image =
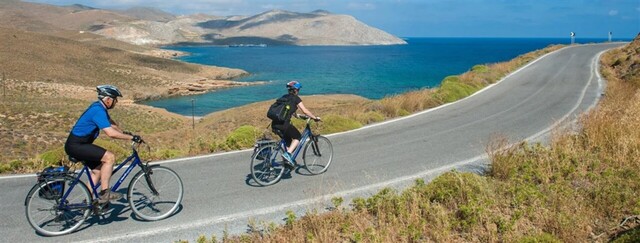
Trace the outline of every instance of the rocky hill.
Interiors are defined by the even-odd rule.
[[[238,19],[238,17],[212,20],[196,24],[207,32],[206,40],[219,44],[233,44],[242,43],[257,44],[262,43],[300,45],[380,45],[407,44],[403,40],[378,29],[369,26],[348,15],[339,15],[320,10],[309,13],[298,13],[280,10],[273,10],[253,16]]]
[[[320,10],[309,13],[299,13],[280,10],[273,10],[253,16],[235,16],[223,17],[200,14],[184,16],[177,16],[152,8],[134,8],[122,11],[105,10],[82,5],[56,6],[12,0],[0,0],[0,21],[7,27],[39,32],[55,32],[61,30],[86,31],[137,45],[161,45],[181,43],[196,43],[222,45],[258,44],[277,45],[382,45],[407,44],[404,40],[367,25],[350,16],[335,14]]]

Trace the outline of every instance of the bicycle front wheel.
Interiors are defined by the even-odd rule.
[[[328,138],[320,135],[310,138],[310,140],[305,146],[303,154],[303,160],[306,168],[309,173],[314,174],[321,174],[327,170],[332,160],[333,156],[333,148],[331,143]]]
[[[261,147],[253,154],[251,164],[251,175],[255,182],[263,186],[268,186],[274,184],[279,181],[283,174],[285,169],[283,165],[284,165],[284,161],[281,157],[282,153],[282,149],[276,145],[269,145]]]
[[[92,199],[90,192],[82,182],[78,182],[73,188],[70,187],[74,180],[73,178],[56,178],[56,179],[41,182],[32,187],[25,200],[26,217],[30,225],[39,233],[46,236],[57,236],[70,233],[79,228],[89,216],[91,212],[90,208]],[[67,198],[63,198],[64,194],[68,192]]]
[[[177,211],[183,197],[183,183],[177,173],[166,167],[157,165],[148,167],[148,175],[141,171],[135,175],[130,183],[128,191],[128,200],[133,213],[137,216],[145,220],[151,221],[160,220],[168,217]]]

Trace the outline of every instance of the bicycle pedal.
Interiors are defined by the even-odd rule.
[[[105,215],[109,212],[110,208],[110,204],[109,202],[105,203],[102,203],[102,204],[96,201],[95,200],[93,210],[93,214],[96,216],[103,216]]]

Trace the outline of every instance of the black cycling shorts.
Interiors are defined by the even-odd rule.
[[[89,168],[93,170],[101,164],[101,160],[107,150],[99,146],[92,144],[93,139],[86,137],[80,137],[70,134],[65,144],[65,152],[70,156],[80,161],[83,161]]]
[[[275,132],[284,139],[288,147],[291,143],[292,139],[295,139],[300,140],[301,138],[301,134],[294,125],[289,124],[287,124],[283,126],[277,126],[279,125],[274,126],[272,125],[273,128],[281,132]]]

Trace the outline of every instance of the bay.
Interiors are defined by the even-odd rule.
[[[446,76],[461,74],[477,64],[486,64],[507,61],[525,53],[546,47],[552,44],[569,44],[570,38],[406,38],[408,45],[376,46],[282,46],[248,47],[194,46],[170,46],[164,48],[187,52],[191,54],[178,59],[186,62],[244,69],[252,75],[236,80],[246,82],[267,81],[266,84],[218,90],[204,94],[169,98],[143,102],[143,104],[163,108],[179,114],[201,116],[213,112],[267,100],[273,100],[286,93],[285,84],[291,80],[297,80],[302,83],[301,95],[328,94],[353,94],[372,99],[376,99],[417,89],[436,87]],[[602,42],[606,39],[577,39],[578,43]]]

